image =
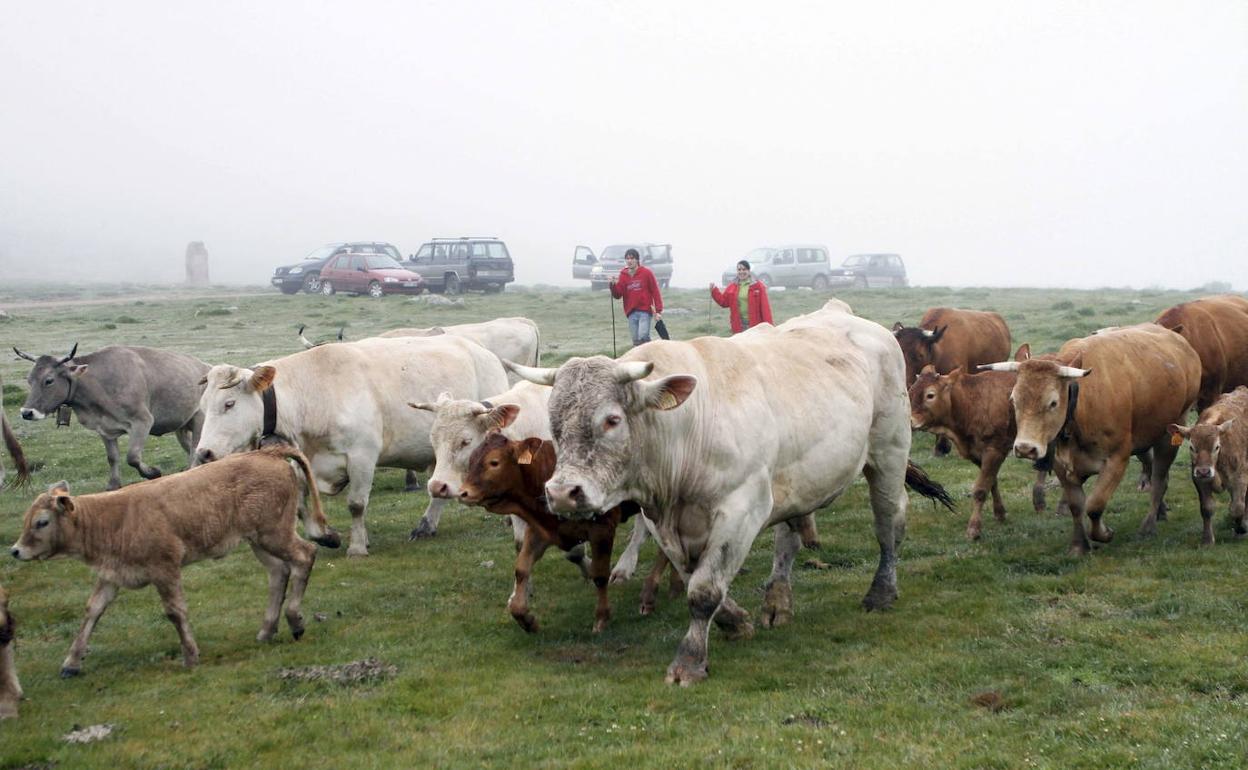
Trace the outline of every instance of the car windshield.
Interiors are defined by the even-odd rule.
[[[845,268],[866,266],[868,262],[868,257],[865,255],[855,255],[846,259],[842,265]]]
[[[628,249],[632,248],[636,249],[640,253],[641,249],[633,245],[627,244],[610,245],[605,248],[600,256],[600,261],[607,262],[624,262],[624,256]]]
[[[750,262],[752,266],[756,264],[761,264],[769,261],[775,250],[770,248],[756,248],[747,253],[744,258],[746,261]]]
[[[322,260],[327,258],[335,252],[342,244],[328,244],[318,248],[307,254],[303,259],[306,260]]]
[[[386,255],[380,255],[370,254],[365,256],[366,267],[371,270],[378,269],[403,269],[399,263],[391,257]]]

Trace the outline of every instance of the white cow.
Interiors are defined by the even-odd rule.
[[[568,517],[585,518],[626,501],[638,503],[653,520],[659,545],[684,576],[692,622],[667,673],[667,681],[687,685],[707,677],[707,632],[712,619],[734,637],[754,633],[748,614],[728,596],[728,590],[758,534],[778,523],[774,560],[763,606],[764,625],[786,622],[792,615],[790,573],[799,544],[799,518],[834,501],[862,472],[868,483],[881,559],[864,604],[867,609],[887,607],[896,599],[896,547],[904,533],[907,482],[913,481],[925,495],[939,496],[945,493],[908,462],[911,437],[902,352],[890,331],[855,315],[835,299],[821,310],[774,328],[766,324],[731,338],[705,337],[686,342],[655,342],[634,348],[617,361],[601,356],[571,359],[557,369],[517,369],[528,380],[554,386],[549,405],[558,463],[545,491],[552,509]]]
[[[432,415],[408,407],[409,402],[430,400],[445,390],[457,397],[478,399],[506,388],[506,376],[496,355],[463,337],[446,335],[430,338],[376,338],[316,347],[247,369],[226,365],[213,366],[200,404],[206,418],[196,455],[197,463],[256,446],[269,434],[295,442],[309,459],[319,490],[332,495],[348,488],[348,506],[353,519],[348,555],[367,556],[367,537],[364,518],[376,466],[424,470],[435,461],[429,438]],[[437,519],[445,499],[431,499],[426,515]]]
[[[434,416],[430,438],[434,448],[435,463],[426,488],[431,499],[459,499],[470,456],[491,432],[500,432],[510,440],[522,440],[531,436],[551,441],[548,406],[551,388],[522,380],[505,392],[488,398],[485,402],[450,398],[449,394],[442,394],[436,402],[411,404],[415,408],[432,412]],[[636,568],[639,550],[648,533],[642,517],[635,517],[633,536],[611,575],[611,582],[616,583],[631,578]],[[412,532],[413,539],[436,536],[439,512],[431,508]],[[511,522],[516,545],[522,544],[526,527],[522,520],[513,516]],[[566,556],[584,569],[583,549],[575,549]]]
[[[535,366],[540,363],[540,334],[536,323],[524,317],[506,317],[483,322],[423,328],[400,328],[381,333],[380,337],[428,337],[446,334],[468,338],[481,345],[502,359]]]

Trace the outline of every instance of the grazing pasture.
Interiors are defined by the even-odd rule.
[[[369,508],[370,556],[359,560],[322,548],[303,604],[308,630],[301,641],[255,642],[252,620],[263,612],[265,574],[245,548],[184,570],[185,591],[203,659],[188,671],[152,589],[123,593],[95,631],[82,677],[60,680],[59,664],[78,627],[92,580],[79,561],[0,562],[0,578],[17,624],[17,661],[26,695],[19,719],[0,722],[0,768],[304,766],[707,767],[1242,767],[1248,760],[1248,593],[1244,589],[1248,543],[1231,538],[1224,496],[1217,503],[1218,545],[1201,549],[1201,519],[1185,447],[1172,469],[1168,516],[1151,540],[1133,534],[1148,510],[1148,494],[1124,483],[1105,514],[1119,536],[1084,559],[1066,555],[1069,519],[1031,511],[1031,464],[1007,459],[999,478],[1009,520],[986,522],[978,543],[963,536],[976,467],[954,455],[933,459],[931,436],[917,433],[911,457],[955,496],[960,512],[948,513],[912,495],[894,610],[867,614],[858,606],[879,556],[863,481],[818,515],[821,547],[797,557],[793,623],[734,643],[712,630],[712,677],[693,689],[666,686],[661,675],[689,621],[685,602],[661,599],[650,618],[634,610],[655,545],[646,544],[637,578],[612,590],[613,620],[603,634],[591,634],[593,597],[574,566],[558,558],[538,563],[533,610],[544,620],[540,634],[525,634],[506,612],[514,554],[510,529],[499,516],[451,504],[434,539],[408,543],[407,535],[428,503],[425,493],[405,493],[402,470],[379,470]],[[0,343],[35,354],[91,351],[112,342],[186,351],[209,363],[245,365],[302,349],[295,330],[305,323],[310,339],[360,338],[392,328],[528,316],[541,326],[542,365],[557,365],[572,355],[611,354],[611,316],[606,293],[550,289],[467,296],[459,308],[414,301],[213,290],[201,295],[137,287],[55,288],[55,306],[12,305],[42,291],[29,287],[0,296],[12,319],[0,322]],[[1099,328],[1151,320],[1164,308],[1200,295],[1180,292],[915,288],[837,293],[860,315],[885,325],[914,323],[933,305],[996,311],[1037,355]],[[36,492],[63,478],[77,494],[102,491],[108,468],[95,433],[18,419],[29,363],[6,356],[0,363],[4,406],[35,470],[31,489],[0,491],[0,542],[7,551]],[[675,338],[728,333],[727,313],[709,308],[705,291],[667,291],[665,320]],[[731,596],[756,614],[770,567],[772,537],[759,537]],[[807,291],[774,291],[771,298],[776,322],[820,307],[826,297]],[[175,471],[185,459],[173,436],[148,440],[148,461]],[[114,724],[112,736],[85,746],[61,741],[71,729]],[[330,523],[344,531],[349,518],[344,495],[324,498]],[[627,350],[627,324],[616,308],[619,351]],[[134,469],[123,467],[123,484],[140,481]]]

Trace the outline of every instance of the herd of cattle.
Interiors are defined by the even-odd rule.
[[[87,562],[98,576],[84,620],[60,672],[77,675],[93,626],[120,589],[154,585],[180,637],[186,665],[198,661],[181,587],[181,565],[224,554],[245,539],[270,575],[269,600],[258,639],[272,639],[283,611],[295,639],[304,633],[300,605],[317,549],[295,532],[298,517],[309,539],[327,547],[340,546],[321,509],[319,493],[346,493],[351,522],[348,555],[367,556],[369,541],[364,519],[376,467],[430,472],[429,503],[411,538],[434,536],[444,504],[452,499],[510,517],[518,556],[508,611],[529,632],[539,627],[530,607],[532,565],[553,544],[581,568],[598,592],[593,629],[600,632],[610,620],[607,585],[631,578],[641,544],[653,535],[661,552],[643,587],[641,613],[651,612],[664,570],[687,595],[691,623],[667,672],[667,681],[686,685],[706,678],[709,623],[738,638],[753,634],[751,617],[728,593],[757,535],[775,525],[774,557],[760,616],[765,627],[787,622],[793,615],[790,576],[798,548],[816,542],[813,512],[831,503],[861,475],[868,486],[880,561],[863,603],[868,610],[889,606],[897,596],[897,550],[906,529],[907,487],[952,507],[947,493],[909,460],[913,428],[935,433],[979,467],[966,536],[978,539],[989,493],[997,519],[1005,515],[996,475],[1009,454],[1035,462],[1034,506],[1043,511],[1045,476],[1054,472],[1073,522],[1071,549],[1079,554],[1114,535],[1102,516],[1133,455],[1142,459],[1152,498],[1143,534],[1164,518],[1168,470],[1184,440],[1190,443],[1206,544],[1213,544],[1213,493],[1229,489],[1234,532],[1244,535],[1248,462],[1248,299],[1222,295],[1175,306],[1152,323],[1108,329],[1065,343],[1057,353],[1033,356],[1025,343],[1010,357],[1011,333],[997,313],[935,307],[914,327],[883,328],[832,299],[820,310],[733,336],[647,343],[617,358],[572,358],[558,368],[540,368],[538,326],[523,317],[434,329],[402,329],[359,341],[322,344],[248,368],[208,364],[181,352],[113,345],[85,355],[23,357],[33,362],[22,417],[32,421],[69,409],[103,438],[110,468],[107,492],[73,496],[62,481],[30,505],[11,555],[24,561],[66,554]],[[13,621],[0,590],[0,717],[14,715],[21,692],[12,664]],[[187,452],[190,470],[168,476],[142,460],[146,438],[172,432]],[[21,447],[1,413],[0,427],[20,485],[29,475]],[[609,564],[618,525],[635,516],[632,538],[612,572]],[[117,439],[128,436],[126,461],[148,482],[122,487]],[[1083,483],[1099,476],[1089,497]]]

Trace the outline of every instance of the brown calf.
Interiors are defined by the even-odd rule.
[[[1230,514],[1235,535],[1241,537],[1248,533],[1245,523],[1245,500],[1248,493],[1248,387],[1242,386],[1224,395],[1202,412],[1197,423],[1190,427],[1174,424],[1167,426],[1176,443],[1185,438],[1189,441],[1191,453],[1192,479],[1198,493],[1203,524],[1202,545],[1212,545],[1215,541],[1212,524],[1215,493],[1228,490],[1230,494]]]
[[[182,566],[207,558],[220,558],[246,539],[259,561],[269,570],[269,603],[257,639],[266,642],[274,637],[290,577],[294,581],[284,615],[295,640],[305,632],[300,607],[317,548],[299,536],[294,529],[305,485],[287,461],[295,460],[307,480],[312,477],[306,458],[294,447],[275,445],[109,492],[71,497],[64,481],[39,496],[25,514],[21,536],[12,549],[12,556],[24,561],[67,555],[79,558],[92,568],[97,577],[82,626],[60,670],[63,677],[78,675],[92,630],[121,587],[139,588],[152,583],[180,637],[185,666],[196,665],[200,654],[189,627],[181,579]],[[304,523],[311,539],[333,548],[339,546],[338,534],[327,526],[315,486],[309,483],[313,511]]]
[[[992,493],[994,514],[998,521],[1004,521],[1006,512],[998,487],[998,472],[1005,459],[1011,455],[1016,431],[1013,412],[1009,400],[1017,375],[1006,372],[965,373],[960,367],[946,375],[938,374],[932,365],[926,365],[909,390],[912,427],[951,440],[959,455],[981,469],[972,489],[972,511],[966,532],[968,539],[978,540],[982,530],[982,510],[988,494]],[[1038,469],[1032,492],[1033,505],[1037,512],[1045,511],[1044,482],[1048,472]],[[1024,360],[1029,354],[1029,346],[1023,345],[1016,355],[1016,360]]]
[[[14,631],[15,626],[13,618],[8,611],[7,596],[0,586],[0,719],[12,718],[18,715],[17,705],[23,694],[16,672],[13,653]]]
[[[607,588],[616,527],[625,519],[624,506],[619,506],[593,519],[581,520],[561,519],[550,512],[546,504],[544,485],[553,473],[556,461],[553,443],[534,437],[515,442],[496,432],[487,437],[470,458],[459,499],[462,503],[481,506],[493,513],[516,516],[529,525],[515,563],[515,586],[508,603],[509,612],[526,631],[537,632],[538,624],[528,605],[532,589],[530,577],[533,566],[551,544],[566,551],[588,541],[591,551],[589,574],[598,594],[593,632],[604,631],[610,616]],[[643,587],[640,612],[644,615],[653,611],[658,582],[669,561],[660,553]],[[673,568],[673,586],[680,582]]]

